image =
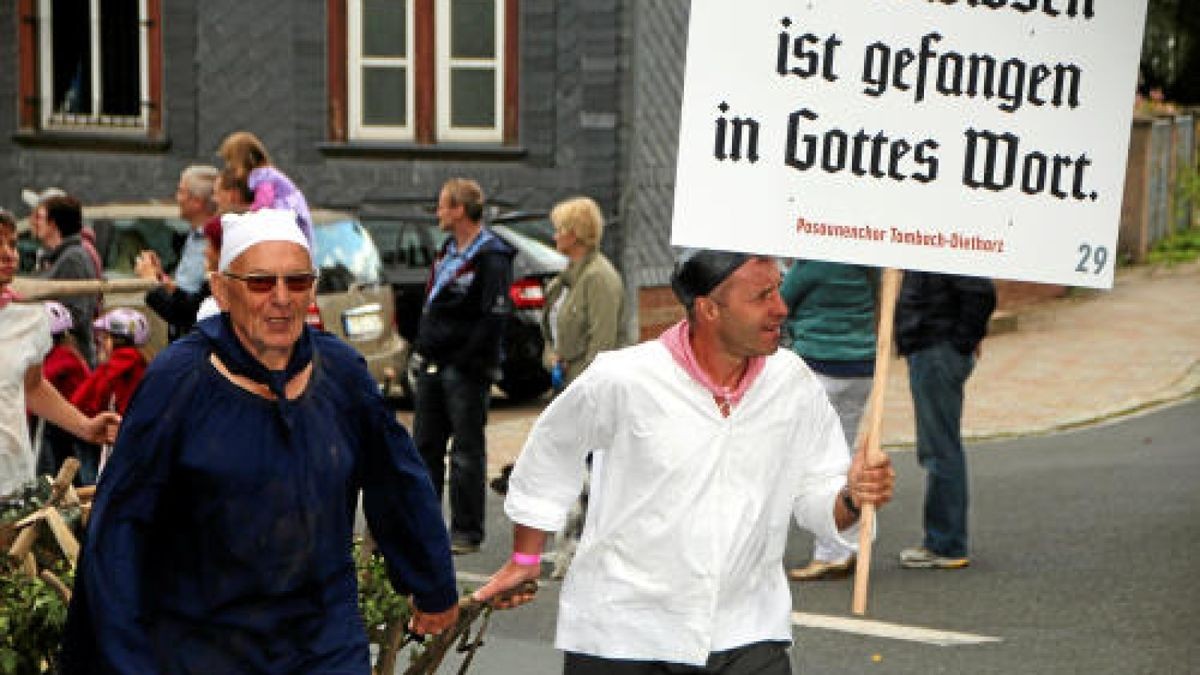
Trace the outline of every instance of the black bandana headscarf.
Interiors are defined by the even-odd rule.
[[[683,305],[690,308],[697,297],[706,296],[752,256],[747,254],[703,249],[686,250],[676,264],[671,277],[671,286],[676,296]]]

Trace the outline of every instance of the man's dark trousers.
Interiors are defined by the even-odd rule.
[[[428,469],[440,500],[444,491],[447,443],[451,439],[450,489],[451,531],[452,541],[479,544],[484,538],[484,513],[486,462],[484,430],[486,425],[490,382],[479,379],[452,365],[440,366],[429,364],[419,371],[415,399],[414,442]]]
[[[792,675],[787,642],[765,641],[710,654],[708,661],[703,667],[661,662],[611,659],[569,652],[564,655],[564,675]]]

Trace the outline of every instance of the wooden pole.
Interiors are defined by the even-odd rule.
[[[160,285],[159,282],[137,278],[102,280],[57,280],[23,277],[17,277],[11,284],[12,289],[21,295],[22,300],[28,302],[86,295],[122,293],[144,293]]]
[[[889,268],[883,271],[880,293],[880,314],[877,336],[875,367],[872,388],[869,400],[869,414],[866,441],[866,457],[868,464],[881,456],[881,429],[883,417],[883,406],[888,378],[888,369],[892,352],[892,338],[896,298],[899,290],[902,274],[900,270]],[[871,558],[876,516],[873,504],[864,504],[861,511],[859,545],[853,592],[852,610],[855,615],[864,615],[866,610]]]

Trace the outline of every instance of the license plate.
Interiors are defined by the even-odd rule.
[[[383,317],[379,310],[364,312],[352,311],[344,313],[343,320],[346,336],[351,339],[372,339],[383,333]]]

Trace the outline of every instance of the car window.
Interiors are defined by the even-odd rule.
[[[318,292],[340,292],[348,290],[355,285],[372,285],[380,283],[382,275],[382,265],[379,253],[368,231],[354,220],[344,220],[326,224],[319,224],[314,228],[315,250],[314,255],[319,272]]]
[[[565,267],[565,256],[553,248],[546,245],[540,241],[515,231],[508,225],[494,225],[493,229],[498,232],[504,232],[506,240],[523,254],[529,256],[537,267],[552,268],[560,269]]]
[[[40,245],[38,241],[31,232],[26,231],[18,235],[17,245],[19,256],[19,272],[27,274],[31,273],[35,270],[38,252]]]
[[[172,271],[178,262],[178,251],[189,228],[187,221],[176,218],[143,217],[134,218],[96,219],[90,222],[96,234],[98,247],[101,251],[106,273],[116,273],[120,275],[133,275],[137,255],[143,250],[152,250],[157,253],[165,270]]]
[[[368,229],[378,249],[383,263],[387,265],[398,264],[405,264],[404,252],[400,245],[400,231],[399,224],[392,221],[366,221],[362,224]]]
[[[555,244],[554,239],[555,231],[552,222],[547,218],[536,218],[524,220],[498,220],[496,224],[501,224],[520,234],[527,236],[553,248]]]
[[[410,222],[388,219],[372,219],[363,221],[379,249],[384,264],[401,266],[418,269],[428,268],[432,263],[435,250],[436,237],[430,224],[423,222]]]
[[[188,222],[177,218],[142,217],[138,218],[108,218],[86,219],[86,224],[91,227],[96,237],[96,243],[106,274],[114,273],[118,276],[133,276],[136,257],[141,250],[154,250],[158,255],[166,271],[172,272],[177,264],[183,238],[189,229]],[[20,255],[19,270],[24,273],[30,273],[34,270],[40,244],[28,230],[18,236],[18,250]]]

